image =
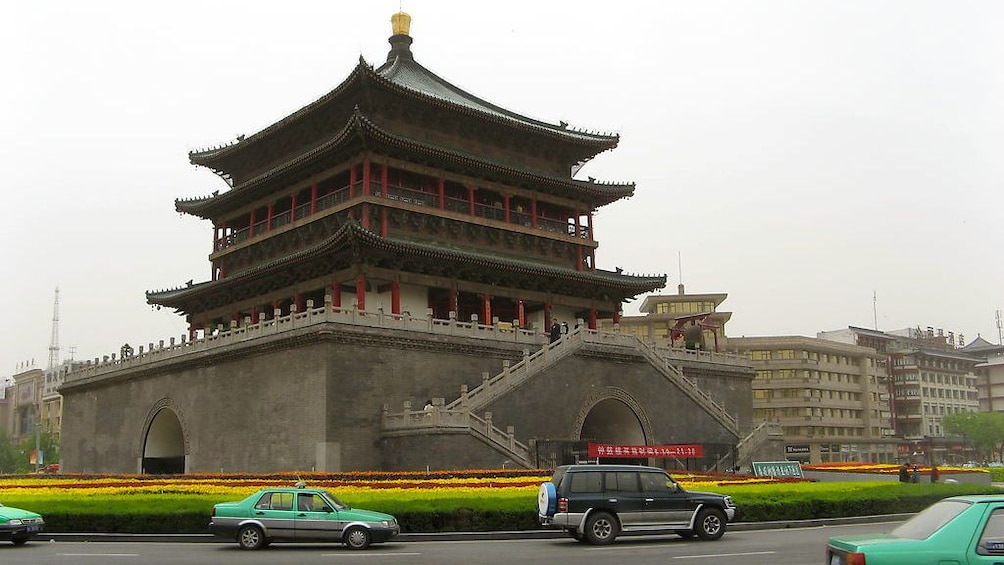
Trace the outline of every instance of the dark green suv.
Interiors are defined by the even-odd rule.
[[[685,538],[696,536],[707,541],[722,538],[727,523],[735,519],[736,509],[730,497],[718,494],[686,491],[661,468],[621,465],[571,465],[557,467],[550,481],[540,485],[538,497],[538,513],[541,524],[562,529],[578,540],[598,544],[610,544],[621,532],[650,533],[673,532]]]

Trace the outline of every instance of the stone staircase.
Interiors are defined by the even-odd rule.
[[[405,411],[391,414],[387,405],[383,409],[383,433],[421,433],[438,429],[466,429],[473,435],[504,454],[515,463],[530,469],[533,465],[529,447],[515,439],[514,427],[510,426],[504,431],[493,425],[491,412],[485,412],[484,419],[474,414],[491,403],[584,348],[587,344],[608,345],[631,348],[641,354],[666,379],[737,438],[740,434],[737,420],[677,368],[668,357],[649,344],[630,334],[599,334],[580,326],[554,343],[549,343],[531,355],[527,349],[523,349],[523,358],[513,366],[507,361],[503,361],[503,371],[491,378],[487,372],[482,374],[482,384],[468,391],[468,385],[461,385],[459,398],[447,404],[441,399],[434,399],[433,411],[413,410],[409,402],[405,402]]]
[[[751,468],[754,456],[771,441],[775,441],[779,438],[783,438],[783,432],[779,423],[775,422],[763,421],[737,443],[736,447],[717,461],[712,470],[719,471],[727,469]]]

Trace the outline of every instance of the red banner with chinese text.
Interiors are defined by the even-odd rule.
[[[703,458],[703,444],[651,445],[621,445],[589,443],[588,445],[588,457],[592,458],[599,457],[613,457],[617,458],[638,457],[663,458]]]

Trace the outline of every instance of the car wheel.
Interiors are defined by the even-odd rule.
[[[724,513],[720,510],[716,508],[704,508],[698,514],[695,526],[697,535],[702,539],[707,540],[716,540],[722,537],[725,531],[726,518]]]
[[[343,538],[344,542],[348,548],[358,550],[366,549],[371,544],[371,534],[367,529],[356,526],[346,531]]]
[[[684,539],[689,539],[695,536],[695,532],[692,530],[677,530],[673,533]]]
[[[22,546],[26,544],[30,538],[26,537],[15,537],[11,540],[14,546]]]
[[[612,543],[619,532],[619,526],[615,518],[610,514],[606,512],[597,512],[590,515],[586,522],[584,536],[590,543],[600,545]]]
[[[239,529],[237,537],[237,542],[242,549],[251,550],[259,549],[265,546],[265,539],[263,531],[260,527],[253,525],[245,525]]]

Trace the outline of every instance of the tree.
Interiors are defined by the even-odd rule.
[[[945,433],[961,435],[965,441],[972,443],[978,453],[982,454],[989,459],[1000,460],[1004,446],[1004,413],[996,412],[963,412],[946,416],[942,423]]]
[[[19,448],[12,441],[6,429],[0,427],[0,474],[8,474],[16,472],[17,460],[19,456]]]

